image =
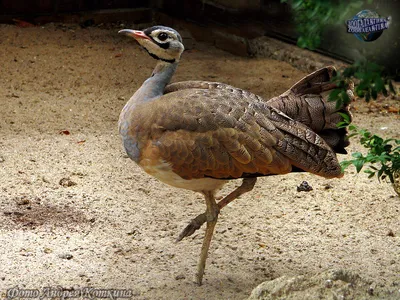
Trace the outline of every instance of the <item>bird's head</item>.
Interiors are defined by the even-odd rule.
[[[154,58],[160,60],[171,63],[179,61],[181,55],[184,50],[184,48],[180,34],[175,30],[171,28],[163,26],[153,26],[142,31],[127,29],[120,30],[119,33],[128,35],[132,37],[137,40],[140,45]]]

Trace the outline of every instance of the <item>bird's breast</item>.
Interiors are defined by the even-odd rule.
[[[139,165],[143,168],[145,172],[155,177],[161,181],[169,185],[176,187],[199,192],[206,191],[213,191],[218,190],[227,182],[224,180],[209,178],[184,179],[175,173],[167,162],[159,161],[155,163],[149,164],[144,163],[143,159]]]
[[[223,180],[211,178],[201,178],[185,179],[180,176],[173,171],[171,164],[164,160],[160,157],[158,148],[151,147],[145,147],[141,154],[141,158],[138,164],[145,172],[155,177],[161,181],[169,185],[176,187],[199,192],[206,191],[214,191],[220,189],[226,182],[226,180]]]

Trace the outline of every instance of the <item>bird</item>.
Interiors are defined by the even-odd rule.
[[[180,34],[174,28],[158,25],[143,30],[121,29],[120,33],[134,38],[157,62],[151,75],[132,96],[121,111],[118,126],[124,148],[128,156],[148,174],[171,186],[198,192],[204,195],[207,210],[191,220],[179,235],[177,241],[191,235],[206,222],[206,227],[195,277],[197,285],[202,284],[209,248],[220,211],[230,202],[253,189],[258,177],[285,174],[292,172],[308,172],[327,178],[343,177],[336,153],[346,153],[345,148],[349,145],[347,129],[335,126],[346,116],[351,119],[348,102],[339,107],[333,102],[328,102],[322,94],[337,87],[331,80],[335,73],[335,67],[329,66],[318,70],[303,78],[280,96],[266,99],[248,91],[219,82],[197,81],[170,82],[178,66],[184,47]],[[229,180],[242,179],[242,184],[217,203],[216,194]],[[348,82],[347,93],[352,98],[354,85]]]

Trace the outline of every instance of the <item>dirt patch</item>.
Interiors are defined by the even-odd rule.
[[[67,289],[77,289],[88,286],[99,288],[131,289],[135,299],[242,299],[248,297],[255,286],[264,281],[284,276],[309,276],[333,268],[346,268],[383,287],[399,284],[400,264],[400,200],[389,184],[381,184],[363,174],[355,177],[354,170],[349,170],[343,179],[328,180],[307,174],[294,174],[259,179],[254,190],[227,206],[222,212],[211,248],[203,286],[199,287],[192,283],[204,230],[179,243],[174,242],[181,229],[194,217],[205,210],[202,195],[169,187],[143,173],[124,153],[117,131],[118,115],[126,101],[151,73],[156,62],[131,40],[117,34],[117,29],[82,28],[72,25],[50,25],[25,29],[3,25],[0,29],[0,114],[0,256],[2,264],[0,276],[0,294],[12,287],[40,288],[48,286],[60,286]],[[286,63],[268,59],[240,58],[198,42],[193,49],[184,53],[174,81],[191,80],[210,80],[228,83],[251,91],[268,98],[282,93],[305,74]],[[399,116],[381,109],[366,112],[361,101],[355,114],[355,123],[385,136],[399,137]],[[314,188],[308,192],[297,192],[297,187],[305,180]],[[220,194],[227,194],[240,182],[230,182]],[[349,148],[350,152],[362,150],[356,141]],[[76,184],[59,185],[62,178],[68,178]],[[22,204],[25,197],[31,204]],[[398,106],[397,99],[390,106]]]
[[[15,203],[14,207],[7,206],[11,209],[3,211],[5,218],[0,219],[5,223],[0,225],[3,229],[8,225],[8,229],[18,229],[33,230],[39,227],[47,226],[58,227],[66,227],[70,230],[73,230],[77,227],[86,223],[89,224],[92,220],[88,220],[82,211],[68,205],[59,206],[55,206],[50,203],[52,203],[51,199],[46,199],[47,204],[43,204],[43,199],[35,196],[29,196],[24,195],[18,196],[10,200],[6,199],[4,202],[12,203],[13,200]],[[9,222],[10,219],[13,223]]]

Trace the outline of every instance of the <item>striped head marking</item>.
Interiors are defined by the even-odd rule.
[[[180,34],[175,30],[171,28],[163,26],[154,26],[141,31],[126,29],[121,30],[118,32],[131,36],[136,39],[141,46],[154,58],[160,60],[171,63],[179,61],[181,55],[184,50],[184,48]]]

